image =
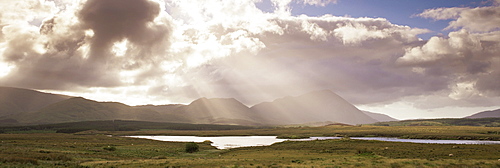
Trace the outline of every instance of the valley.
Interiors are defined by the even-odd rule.
[[[428,144],[358,140],[353,137],[390,137],[406,139],[461,140],[479,140],[500,141],[500,118],[496,117],[499,110],[476,113],[470,117],[447,119],[423,119],[399,121],[387,115],[360,110],[336,94],[328,90],[316,91],[297,96],[288,96],[249,107],[232,98],[200,98],[188,104],[153,105],[131,106],[115,102],[100,102],[79,97],[74,97],[44,93],[32,90],[0,87],[0,106],[2,110],[0,114],[0,167],[499,167],[500,145]],[[159,135],[176,136],[219,137],[224,136],[275,136],[282,139],[298,139],[312,137],[339,137],[335,139],[306,141],[285,141],[266,146],[225,149],[216,149],[207,141],[194,143],[198,146],[196,152],[186,152],[188,142],[166,142],[125,137],[134,135],[153,136]]]

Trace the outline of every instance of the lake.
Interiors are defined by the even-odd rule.
[[[203,142],[208,140],[214,143],[210,144],[218,149],[225,149],[241,147],[260,146],[268,146],[278,142],[282,142],[288,139],[277,139],[276,136],[232,136],[210,137],[186,136],[129,136],[127,137],[140,138],[149,139],[162,141],[177,142]]]
[[[213,141],[212,145],[218,149],[225,149],[242,147],[259,146],[267,146],[271,145],[275,143],[286,141],[303,141],[322,140],[335,139],[339,139],[342,137],[313,137],[302,139],[279,139],[275,136],[231,136],[209,137],[187,136],[126,136],[128,137],[149,139],[161,141],[178,142],[196,142]],[[441,140],[419,139],[405,139],[385,137],[351,137],[351,139],[364,140],[373,140],[395,142],[425,143],[442,144],[500,144],[500,141],[492,141],[470,140]]]

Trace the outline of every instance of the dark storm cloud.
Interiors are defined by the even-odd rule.
[[[160,14],[160,8],[159,4],[153,1],[143,0],[88,0],[78,14],[79,18],[83,27],[93,30],[94,35],[91,41],[91,49],[90,58],[99,60],[102,59],[106,60],[109,55],[109,50],[113,43],[121,40],[126,39],[133,43],[146,48],[149,46],[154,45],[164,40],[164,37],[168,35],[168,28],[164,25],[157,25],[151,24],[156,17]]]
[[[0,84],[27,88],[65,90],[81,87],[108,87],[119,86],[123,84],[119,74],[122,70],[143,70],[147,73],[158,72],[155,68],[159,68],[154,63],[163,58],[169,45],[169,39],[171,30],[169,21],[161,16],[161,7],[157,2],[146,0],[88,0],[75,7],[64,10],[44,21],[37,31],[34,26],[26,26],[18,29],[13,25],[9,25],[3,30],[10,35],[6,42],[7,46],[3,54],[3,60],[16,66],[9,74],[0,80]],[[124,55],[119,56],[111,50],[116,42],[122,42],[127,41],[125,48]],[[131,81],[138,81],[152,76],[150,75],[143,75]]]

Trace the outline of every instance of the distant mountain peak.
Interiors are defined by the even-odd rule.
[[[472,115],[465,117],[463,118],[500,118],[500,109],[496,109],[496,110],[485,111],[476,113]]]
[[[84,98],[85,97],[74,97],[67,99],[70,100],[75,101],[82,100],[87,101],[91,101],[98,102],[93,100],[92,100]]]
[[[197,99],[190,103],[189,105],[192,105],[200,103],[230,103],[243,104],[234,98],[209,98],[203,97],[198,99]]]
[[[265,121],[270,124],[297,124],[329,121],[352,124],[364,124],[378,122],[376,120],[363,113],[353,105],[348,102],[330,90],[321,90],[317,91],[314,91],[294,97],[290,96],[278,99],[272,102],[267,102],[255,105],[251,108],[268,121]]]

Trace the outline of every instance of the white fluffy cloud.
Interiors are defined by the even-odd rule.
[[[335,4],[336,2],[337,4],[337,0],[302,0],[302,3],[305,4],[310,5],[321,6],[325,6],[331,3]]]
[[[445,8],[429,9],[418,15],[425,18],[431,18],[437,20],[443,20],[454,19],[450,23],[447,29],[452,29],[462,28],[466,29],[470,31],[480,31],[485,32],[494,30],[497,31],[500,26],[500,4],[496,4],[495,6],[482,7],[472,8],[457,8],[459,7],[451,8]]]
[[[497,99],[500,94],[498,85],[498,81],[500,72],[500,60],[498,59],[500,43],[499,37],[500,33],[499,6],[486,6],[488,7],[468,8],[443,8],[427,10],[418,16],[439,19],[454,19],[447,28],[453,28],[458,30],[451,32],[445,37],[433,37],[424,44],[418,46],[407,48],[405,54],[397,60],[398,64],[403,66],[412,67],[420,73],[430,76],[435,76],[447,79],[448,87],[448,97],[455,100],[474,102],[471,104],[496,105],[488,99]]]

